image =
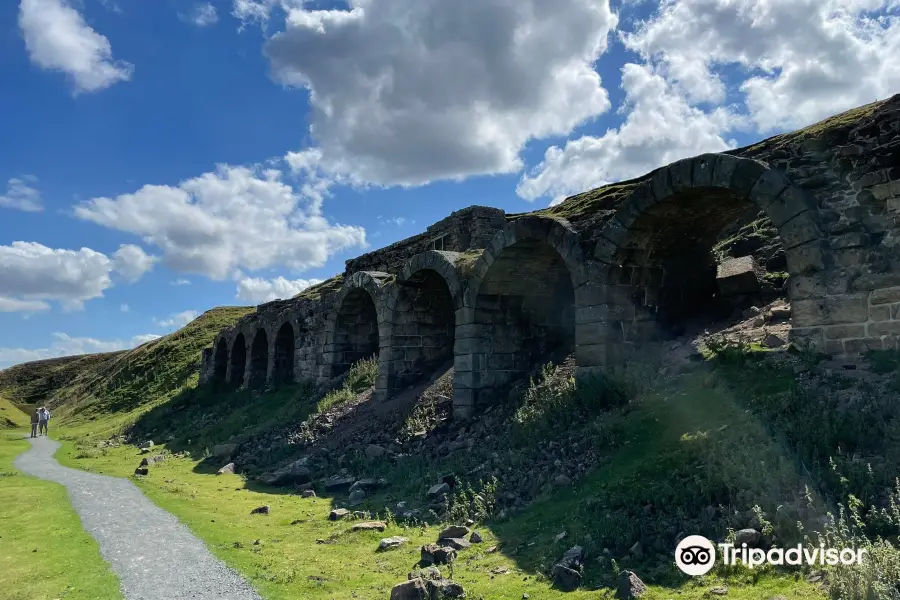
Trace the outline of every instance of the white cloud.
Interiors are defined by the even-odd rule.
[[[281,276],[273,279],[253,278],[238,273],[237,280],[237,292],[236,296],[239,300],[253,304],[259,304],[279,299],[286,299],[291,298],[305,289],[323,281],[318,279],[305,279],[289,280]]]
[[[38,243],[17,241],[8,246],[0,246],[0,296],[21,300],[52,300],[60,302],[67,309],[80,309],[84,301],[102,296],[104,291],[112,285],[110,274],[114,267],[113,263],[106,255],[87,248],[78,250],[52,249]]]
[[[50,306],[47,302],[39,300],[25,300],[0,296],[0,312],[16,312],[31,313],[49,310]]]
[[[215,24],[218,20],[218,15],[216,9],[210,2],[200,4],[196,4],[193,9],[189,14],[180,14],[180,18],[185,21],[193,24],[199,27],[206,27]]]
[[[170,281],[170,285],[175,286],[187,286],[191,285],[191,281],[187,279],[181,278],[178,279]]]
[[[177,186],[146,185],[133,194],[124,194],[114,198],[96,198],[82,203],[75,208],[76,217],[141,236],[145,242],[161,248],[165,265],[179,272],[200,274],[216,279],[224,279],[238,269],[255,270],[280,265],[296,271],[322,266],[334,252],[365,244],[365,231],[359,227],[331,224],[320,214],[320,202],[303,197],[284,181],[278,170],[220,165],[217,170],[182,182]]]
[[[35,184],[38,180],[32,176],[25,176],[21,178],[12,178],[8,180],[6,195],[0,195],[0,207],[16,209],[28,212],[38,212],[43,210],[40,192],[29,184]]]
[[[267,25],[272,9],[278,4],[278,0],[234,0],[232,14],[234,17],[242,22],[242,27],[249,24],[259,24],[263,26]]]
[[[21,0],[19,8],[19,23],[31,61],[43,69],[63,72],[71,79],[76,93],[102,90],[118,82],[129,80],[134,70],[131,64],[113,59],[111,46],[108,39],[87,25],[82,15],[65,0]]]
[[[67,334],[57,332],[52,334],[54,340],[49,347],[34,349],[0,347],[0,369],[24,362],[76,355],[125,350],[159,337],[152,334],[137,335],[129,340],[102,340],[86,337],[72,337]]]
[[[543,161],[530,173],[524,175],[516,192],[527,201],[549,195],[555,204],[571,194],[581,192],[610,182],[624,180],[644,174],[663,164],[705,152],[717,152],[733,147],[735,143],[724,138],[726,132],[744,124],[739,116],[725,108],[719,108],[706,112],[690,105],[687,100],[648,67],[644,65],[626,64],[623,68],[622,86],[626,94],[627,115],[623,124],[600,137],[587,136],[568,141],[563,148],[552,146],[545,153]]]
[[[170,316],[169,318],[162,320],[155,320],[156,324],[162,327],[177,327],[179,328],[187,324],[196,319],[199,315],[198,311],[192,310],[187,310]]]
[[[800,127],[840,111],[890,96],[900,88],[900,17],[900,2],[891,0],[664,0],[658,13],[635,32],[622,36],[626,46],[659,65],[670,81],[676,83],[693,102],[721,103],[726,97],[728,86],[719,67],[737,64],[745,78],[739,86],[752,118],[761,132]]]
[[[113,254],[115,269],[127,282],[132,283],[136,282],[147,272],[151,270],[158,259],[145,253],[138,245],[123,245]]]
[[[140,345],[161,338],[162,336],[154,334],[142,334],[142,335],[133,336],[132,340],[136,345]]]
[[[126,313],[130,312],[130,306],[126,303],[124,303],[120,305],[120,310],[122,313]]]
[[[528,140],[569,133],[574,127],[610,109],[609,99],[593,64],[606,49],[608,34],[617,24],[607,0],[523,0],[513,3],[506,0],[353,0],[351,10],[307,10],[297,0],[279,3],[286,13],[285,30],[273,36],[264,47],[275,76],[281,83],[310,89],[311,131],[321,155],[320,168],[356,181],[385,185],[416,185],[439,179],[460,179],[471,175],[515,172],[521,169],[520,152]],[[236,0],[233,13],[240,19],[266,22],[274,2]]]

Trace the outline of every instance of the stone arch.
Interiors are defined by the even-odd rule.
[[[441,366],[452,362],[455,333],[455,312],[462,304],[462,285],[456,266],[459,254],[455,252],[427,251],[412,257],[405,265],[390,294],[385,294],[385,307],[387,316],[387,344],[389,355],[381,366],[388,393],[411,384],[428,376]]]
[[[586,322],[584,343],[585,365],[602,366],[619,358],[619,351],[663,335],[666,324],[678,318],[690,307],[715,292],[715,263],[709,253],[719,233],[753,205],[766,214],[778,230],[785,252],[790,281],[789,295],[792,301],[825,296],[823,277],[826,259],[815,201],[781,173],[758,161],[725,154],[705,154],[660,168],[643,181],[602,228],[593,255],[600,264],[589,299],[580,309]]]
[[[228,364],[228,345],[225,337],[220,337],[215,346],[213,362],[213,382],[217,385],[221,385],[226,382],[227,378]]]
[[[278,384],[292,383],[295,379],[296,335],[295,329],[291,321],[285,321],[277,330],[273,344],[272,377],[273,383]]]
[[[228,377],[229,383],[238,388],[242,387],[244,382],[247,359],[247,346],[246,339],[243,332],[237,334],[232,344],[230,360],[230,376]]]
[[[462,306],[457,312],[454,367],[454,415],[466,419],[477,404],[482,404],[503,393],[510,384],[524,376],[537,361],[549,359],[554,354],[571,350],[575,343],[575,320],[576,298],[586,282],[586,264],[577,233],[565,219],[529,215],[513,221],[497,234],[473,267]]]
[[[260,390],[266,388],[269,360],[269,352],[268,335],[265,328],[261,326],[256,329],[251,347],[250,356],[248,386],[254,390]]]
[[[377,353],[381,363],[381,355],[385,354],[384,333],[383,285],[391,276],[381,272],[363,271],[355,273],[348,278],[335,300],[334,309],[328,317],[325,326],[325,343],[323,355],[325,377],[329,379],[342,375],[356,362]],[[383,390],[386,383],[379,378],[378,388]]]

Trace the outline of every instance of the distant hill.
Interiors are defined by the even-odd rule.
[[[241,317],[253,311],[256,307],[219,307],[206,312],[178,331],[126,351],[66,357],[25,363],[0,371],[0,395],[18,407],[29,409],[36,403],[49,404],[57,415],[69,417],[114,412],[127,412],[168,398],[197,380],[202,349],[211,344],[218,332],[232,325]]]

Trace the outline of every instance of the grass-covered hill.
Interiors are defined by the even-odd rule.
[[[36,403],[47,403],[57,416],[79,421],[112,416],[123,416],[166,400],[185,388],[197,384],[202,348],[209,346],[217,334],[254,309],[246,307],[220,307],[208,311],[178,331],[126,351],[67,357],[26,363],[0,371],[0,394],[19,407],[29,409]]]
[[[30,420],[27,414],[21,410],[11,402],[0,395],[0,429],[6,429],[22,427],[26,426]]]

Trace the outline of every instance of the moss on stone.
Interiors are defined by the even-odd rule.
[[[328,293],[339,291],[343,285],[344,281],[344,274],[339,274],[322,282],[306,289],[294,296],[295,299],[314,300],[320,300],[322,296]]]
[[[483,254],[483,249],[472,249],[460,254],[457,258],[455,264],[458,270],[463,277],[468,277],[477,261]]]

